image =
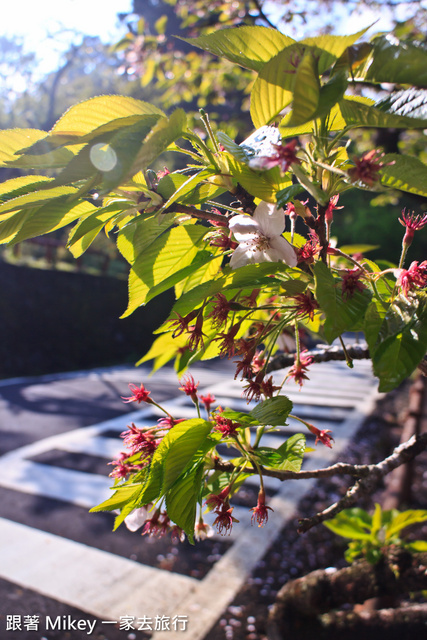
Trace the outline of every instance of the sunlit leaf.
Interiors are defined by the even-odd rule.
[[[280,51],[295,41],[276,30],[260,26],[244,26],[234,29],[225,29],[195,38],[181,38],[189,43],[213,54],[227,59],[244,67],[257,71],[261,70],[263,65]]]
[[[400,154],[387,154],[382,160],[386,165],[381,170],[381,184],[390,187],[427,197],[427,166],[417,158],[412,156]],[[393,162],[392,165],[387,163]]]

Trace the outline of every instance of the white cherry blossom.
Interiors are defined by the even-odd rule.
[[[297,257],[296,252],[292,246],[282,235],[285,228],[285,214],[283,209],[279,209],[273,204],[262,202],[256,207],[253,216],[240,214],[230,220],[229,227],[239,245],[234,251],[230,260],[230,268],[235,269],[251,263],[272,262],[282,261],[293,268],[297,263]]]

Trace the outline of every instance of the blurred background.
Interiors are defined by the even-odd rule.
[[[49,0],[18,0],[8,5],[7,18],[0,27],[0,129],[28,127],[49,130],[62,113],[73,104],[98,95],[121,94],[152,102],[168,112],[181,105],[190,113],[190,121],[202,136],[197,109],[205,108],[213,124],[240,142],[252,132],[249,110],[249,94],[255,74],[198,50],[175,36],[192,37],[230,26],[256,24],[273,27],[297,39],[322,33],[349,34],[373,24],[367,35],[392,30],[399,39],[410,39],[426,47],[427,2],[324,0],[243,0],[210,0],[67,0],[55,4]],[[100,236],[77,262],[65,248],[67,231],[61,230],[43,238],[24,242],[11,248],[0,247],[0,378],[32,375],[136,362],[150,348],[152,332],[166,316],[174,299],[171,291],[122,320],[118,319],[127,305],[127,265],[115,247],[114,237]],[[381,257],[395,263],[399,260],[403,229],[397,220],[403,207],[422,214],[426,201],[412,194],[359,192],[339,201],[345,207],[335,214],[333,231],[340,245],[358,243],[382,245]],[[411,152],[427,163],[425,131],[406,132],[392,129],[365,129],[351,134],[350,154],[359,155],[379,145],[386,152]],[[427,259],[426,234],[417,234],[407,261]],[[177,167],[175,158],[162,156],[156,169]],[[0,168],[1,181],[21,175],[18,169]],[[380,89],[365,95],[380,99]],[[374,251],[368,255],[374,259],[380,255]]]

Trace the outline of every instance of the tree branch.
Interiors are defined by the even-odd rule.
[[[308,351],[306,355],[311,357],[313,362],[318,363],[332,361],[346,361],[346,355],[341,346],[326,347],[324,348],[318,348]],[[295,354],[280,354],[273,358],[268,365],[267,372],[279,370],[293,365],[295,360]],[[347,353],[352,360],[370,359],[369,348],[365,345],[352,344],[354,345],[347,346]]]
[[[408,462],[427,449],[427,433],[418,437],[414,436],[404,443],[398,446],[392,454],[379,463],[372,465],[367,465],[370,469],[368,474],[356,482],[339,501],[331,505],[326,509],[311,517],[302,519],[299,522],[298,532],[303,533],[320,523],[333,517],[343,510],[353,505],[361,494],[370,493],[374,490],[380,479],[401,465]]]
[[[355,627],[365,619],[365,623],[369,624],[364,615],[359,617],[353,612],[343,611],[335,612],[320,616],[345,604],[361,603],[372,597],[396,596],[413,591],[425,590],[427,586],[427,553],[411,553],[403,549],[390,547],[379,562],[373,565],[364,560],[360,560],[340,570],[320,570],[314,571],[303,577],[286,583],[279,592],[270,615],[268,637],[274,640],[292,636],[297,628],[303,637],[347,637],[346,626]],[[373,616],[372,622],[378,625],[384,624],[384,615],[378,620]],[[421,621],[425,624],[427,613],[425,607],[421,613]],[[330,631],[339,631],[338,636],[334,633],[330,636]],[[302,633],[304,627],[312,633]]]

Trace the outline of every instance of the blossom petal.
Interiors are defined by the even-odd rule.
[[[249,241],[253,239],[253,235],[260,232],[260,226],[256,220],[252,217],[248,215],[236,215],[230,220],[229,225],[230,230],[233,232],[234,236],[238,242],[245,242]]]
[[[292,246],[286,239],[281,236],[276,236],[270,239],[270,248],[267,250],[271,257],[273,261],[284,261],[288,266],[295,267],[297,264],[297,254],[295,250]]]
[[[264,235],[270,238],[282,234],[285,228],[285,214],[283,209],[278,209],[273,203],[261,202],[256,208],[254,215],[254,219],[258,224]]]

